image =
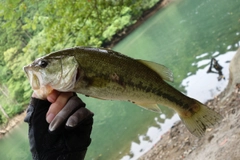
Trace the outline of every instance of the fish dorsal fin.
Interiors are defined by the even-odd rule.
[[[173,82],[173,74],[170,69],[169,69],[163,65],[153,62],[144,60],[137,60],[141,63],[153,70],[158,74],[160,75],[162,79],[168,81]]]
[[[161,113],[161,111],[157,104],[153,104],[141,103],[136,102],[133,104],[135,104],[145,109],[160,113]]]

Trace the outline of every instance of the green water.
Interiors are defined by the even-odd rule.
[[[27,135],[27,125],[24,123],[22,123],[14,128],[14,130],[8,134],[3,138],[0,141],[0,159],[3,160],[31,160],[31,156],[29,153],[29,145]]]
[[[240,14],[239,10],[240,0],[233,0],[229,1],[223,0],[176,0],[158,12],[113,48],[115,50],[135,58],[148,60],[163,64],[172,70],[174,74],[174,82],[172,85],[183,92],[203,102],[211,98],[216,94],[223,90],[227,83],[228,76],[227,61],[231,59],[240,44]],[[88,151],[86,159],[93,160],[137,159],[137,157],[148,150],[156,141],[160,139],[162,133],[166,132],[178,118],[173,111],[165,107],[161,107],[163,113],[159,115],[155,113],[147,111],[132,104],[125,102],[105,101],[88,98],[81,96],[86,103],[88,108],[95,113],[92,137],[92,143]],[[22,124],[10,134],[0,141],[0,159],[22,159],[30,160],[27,136],[27,128],[25,124]],[[217,75],[211,74],[206,74],[210,60],[213,55],[224,68],[223,72],[227,80],[217,81]]]

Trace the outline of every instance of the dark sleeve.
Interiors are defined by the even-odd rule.
[[[93,118],[91,117],[85,120],[76,127],[69,129],[63,125],[57,132],[51,133],[48,129],[49,125],[46,121],[46,114],[48,110],[51,103],[47,101],[34,98],[32,98],[29,106],[27,111],[27,115],[24,121],[28,123],[29,127],[29,131],[28,133],[30,145],[30,150],[32,154],[33,160],[83,160],[85,156],[87,149],[91,142],[90,133],[91,135],[92,126],[93,122]]]

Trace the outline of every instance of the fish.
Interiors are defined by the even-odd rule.
[[[42,98],[46,98],[48,94],[55,90],[62,92],[76,92],[91,97],[106,100],[114,100],[127,101],[149,110],[156,112],[161,112],[159,105],[169,107],[176,111],[182,121],[190,132],[197,137],[202,137],[207,129],[220,122],[223,118],[220,114],[196,100],[187,96],[170,85],[168,82],[173,82],[173,74],[170,69],[160,64],[146,60],[136,59],[130,57],[110,49],[90,47],[75,47],[54,52],[39,58],[23,68],[29,80],[32,89]]]

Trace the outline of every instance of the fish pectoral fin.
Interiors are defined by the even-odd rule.
[[[157,104],[151,104],[143,103],[139,103],[135,102],[134,104],[135,104],[145,109],[160,113],[161,113],[161,111]]]
[[[153,62],[144,60],[137,60],[141,63],[153,70],[158,74],[160,75],[162,79],[168,81],[173,82],[173,75],[172,71],[163,65]]]

